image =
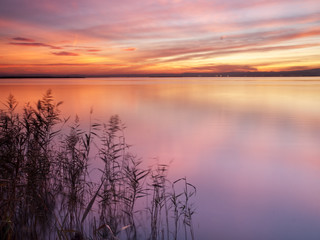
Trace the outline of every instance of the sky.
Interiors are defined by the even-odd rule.
[[[0,75],[33,74],[86,74],[90,75],[113,74],[141,74],[164,73],[204,72],[255,71],[280,71],[320,68],[320,0],[185,0],[63,0],[0,0]]]

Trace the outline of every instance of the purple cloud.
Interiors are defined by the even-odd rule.
[[[8,44],[13,45],[22,46],[37,47],[47,47],[53,49],[63,49],[60,47],[58,47],[51,45],[43,43],[31,42],[33,43],[25,42],[11,42]]]
[[[14,37],[16,38],[12,38],[12,40],[17,41],[30,42],[34,42],[35,40],[27,38],[21,37]]]
[[[79,54],[65,51],[60,51],[62,52],[52,52],[52,54],[59,56],[79,56]]]

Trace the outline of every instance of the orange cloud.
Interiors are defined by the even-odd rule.
[[[257,68],[247,65],[225,65],[215,64],[217,65],[212,64],[210,65],[204,65],[196,67],[192,67],[188,69],[185,69],[189,72],[230,72],[231,68],[233,72],[253,71],[257,71]]]
[[[135,51],[137,49],[133,47],[129,47],[131,48],[125,48],[121,50],[123,51]]]
[[[98,49],[88,49],[87,52],[100,52],[102,50]]]

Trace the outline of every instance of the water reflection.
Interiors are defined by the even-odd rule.
[[[57,100],[63,100],[62,112],[72,115],[78,114],[82,122],[89,122],[89,112],[92,107],[94,119],[107,120],[111,115],[118,114],[126,125],[125,136],[128,143],[133,144],[132,151],[142,158],[144,166],[152,165],[155,157],[170,165],[169,175],[174,176],[186,176],[198,188],[196,224],[196,239],[210,239],[214,237],[218,239],[318,239],[320,235],[318,224],[320,213],[320,78],[294,79],[224,79],[220,80],[202,79],[181,80],[151,79],[141,80],[135,83],[127,79],[122,80],[88,79],[78,80],[71,85],[65,84],[68,80],[58,83],[39,79],[31,85],[1,85],[1,102],[10,93],[14,94],[19,102],[36,101],[48,88],[52,89]]]

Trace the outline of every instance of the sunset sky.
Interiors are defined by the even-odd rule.
[[[274,71],[320,68],[320,0],[177,0],[55,0],[0,0],[0,75],[31,74],[127,74],[240,71]]]

